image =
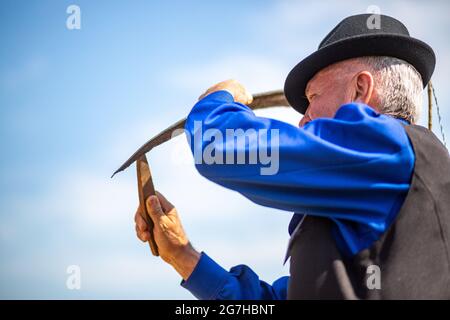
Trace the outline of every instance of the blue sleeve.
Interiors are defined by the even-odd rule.
[[[205,97],[194,106],[187,119],[185,128],[196,163],[196,167],[200,174],[212,181],[225,187],[236,191],[258,204],[283,210],[328,217],[335,221],[342,236],[347,240],[354,239],[347,244],[351,252],[356,252],[368,244],[357,240],[362,235],[371,234],[369,242],[385,231],[398,211],[408,190],[414,165],[414,154],[406,133],[400,121],[388,116],[379,114],[367,105],[355,103],[341,105],[334,118],[317,118],[301,128],[276,120],[256,116],[250,108],[234,101],[232,95],[225,91],[218,91]],[[243,154],[250,159],[250,154],[260,154],[261,145],[269,147],[271,159],[252,163],[236,164],[237,154]],[[243,145],[226,139],[228,130],[253,130],[264,134],[250,135]],[[211,162],[199,161],[199,157],[206,154],[222,155],[222,161]],[[233,154],[234,164],[228,164],[226,154]],[[264,168],[270,168],[270,173],[264,172]],[[268,136],[265,143],[260,137]]]
[[[231,268],[229,272],[224,269],[202,251],[200,259],[189,278],[186,281],[182,280],[181,285],[192,293],[196,298],[206,300],[285,300],[287,295],[287,285],[289,277],[285,276],[275,281],[272,285],[260,280],[258,276],[248,267],[244,265],[239,265]]]

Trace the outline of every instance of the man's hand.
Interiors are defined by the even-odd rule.
[[[214,92],[222,90],[228,91],[233,97],[235,102],[238,102],[246,105],[250,104],[253,100],[252,95],[247,91],[245,87],[236,80],[231,79],[218,83],[211,87],[203,94],[199,98],[199,100],[208,95]]]
[[[166,262],[173,266],[185,281],[191,274],[200,258],[200,253],[195,250],[190,243],[184,231],[176,209],[169,201],[165,199],[163,195],[157,192],[157,196],[152,196],[148,198],[146,202],[147,210],[154,224],[153,233],[161,258]],[[137,237],[144,242],[148,241],[150,237],[148,227],[140,212],[141,208],[139,207],[135,215]]]

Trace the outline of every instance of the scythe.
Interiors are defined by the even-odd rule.
[[[145,202],[148,197],[155,194],[150,168],[146,156],[147,152],[181,134],[185,126],[186,118],[183,118],[167,128],[152,138],[143,145],[125,162],[115,171],[111,177],[129,167],[132,163],[136,162],[138,185],[139,201],[141,209],[141,214],[149,226],[150,236],[149,244],[153,255],[158,256],[159,254],[157,246],[153,236],[153,223],[147,211]],[[281,106],[286,107],[290,106],[286,99],[282,90],[276,90],[253,95],[253,102],[248,106],[254,110]]]

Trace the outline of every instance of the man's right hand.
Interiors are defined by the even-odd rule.
[[[227,91],[232,95],[235,102],[238,102],[243,104],[248,105],[253,101],[253,97],[251,93],[247,91],[247,90],[242,84],[237,81],[233,79],[229,79],[218,83],[212,86],[204,93],[199,97],[199,100],[208,95],[214,92],[223,90]]]
[[[157,196],[150,196],[146,202],[147,210],[154,224],[153,233],[158,249],[160,255],[163,260],[173,266],[185,281],[191,274],[200,258],[200,253],[195,250],[189,241],[183,228],[176,209],[163,195],[157,192]],[[147,224],[141,214],[141,207],[138,207],[135,217],[136,228],[137,236],[141,241],[145,242],[150,239],[150,233]]]

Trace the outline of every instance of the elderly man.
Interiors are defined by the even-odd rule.
[[[175,208],[161,195],[150,197],[146,205],[155,224],[154,235],[162,258],[174,267],[183,278],[182,285],[200,299],[345,299],[450,298],[450,161],[448,152],[430,131],[416,125],[422,102],[422,90],[429,80],[435,65],[434,53],[428,45],[410,36],[405,26],[393,17],[381,16],[380,29],[369,29],[367,22],[369,15],[356,15],[344,19],[322,41],[318,50],[295,66],[286,79],[285,93],[290,105],[304,115],[298,128],[276,120],[258,117],[246,106],[253,99],[242,85],[232,80],[222,82],[208,89],[193,108],[187,120],[186,128],[188,135],[195,136],[195,121],[201,121],[204,130],[213,128],[224,133],[228,129],[275,129],[278,133],[279,171],[274,175],[260,175],[261,164],[237,164],[199,163],[195,165],[203,176],[225,187],[237,191],[257,204],[295,212],[288,229],[291,235],[287,255],[290,259],[290,277],[282,277],[271,285],[263,281],[247,266],[240,265],[226,271],[204,252],[200,253],[193,248],[184,232]],[[218,141],[214,144],[215,152],[250,152],[258,149],[258,142],[250,140],[243,148]],[[147,241],[150,235],[143,219],[136,213],[136,228],[139,239]],[[201,152],[209,141],[191,143],[192,153]]]

